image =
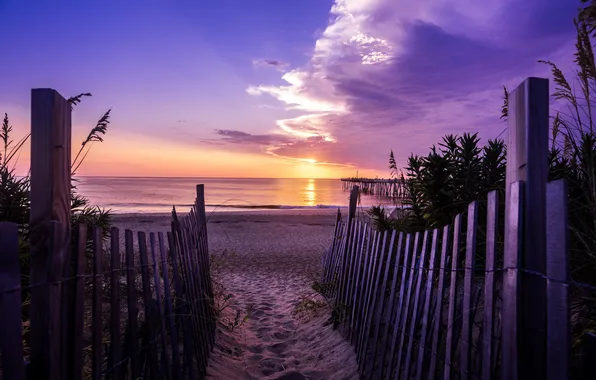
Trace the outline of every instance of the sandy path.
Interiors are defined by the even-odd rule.
[[[313,296],[311,285],[320,264],[320,255],[329,242],[333,231],[334,213],[326,212],[317,214],[253,216],[241,224],[222,216],[211,220],[210,236],[215,236],[210,242],[213,252],[228,250],[234,253],[217,272],[217,277],[234,296],[232,306],[224,312],[224,317],[234,317],[237,310],[243,312],[253,305],[249,318],[241,328],[232,332],[222,327],[218,335],[218,345],[214,351],[208,371],[210,379],[281,379],[290,380],[311,379],[346,380],[358,378],[353,348],[335,331],[325,323],[331,313],[321,300]],[[304,299],[318,302],[313,310],[297,312],[297,307],[303,307],[308,304]],[[218,235],[224,232],[228,236],[222,241]]]
[[[314,295],[311,286],[319,269],[321,254],[330,242],[334,224],[335,210],[303,211],[228,213],[212,214],[208,227],[210,252],[216,255],[214,279],[226,289],[222,293],[234,295],[222,311],[220,326],[208,370],[208,379],[217,380],[271,379],[296,380],[304,379],[319,380],[350,380],[359,378],[353,347],[326,323],[331,311],[323,300]],[[118,224],[138,230],[162,230],[168,227],[167,216],[145,216],[139,217],[120,217]],[[241,320],[252,307],[249,317],[242,325],[233,329],[226,328],[227,323],[233,322],[239,311]],[[305,311],[307,304],[315,307]]]

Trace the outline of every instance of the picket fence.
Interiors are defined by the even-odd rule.
[[[362,379],[504,379],[596,379],[596,335],[582,332],[581,359],[571,352],[579,352],[572,341],[571,298],[570,289],[581,288],[596,295],[596,287],[574,282],[570,277],[566,185],[564,181],[548,182],[548,81],[530,77],[509,96],[509,133],[505,200],[497,191],[490,192],[486,201],[469,203],[467,212],[456,216],[450,226],[419,232],[376,231],[365,218],[355,218],[359,187],[352,186],[349,214],[344,220],[338,212],[333,242],[322,258],[322,277],[319,290],[334,301],[334,323],[354,346]],[[506,215],[499,215],[500,204]]]
[[[106,238],[100,227],[90,230],[82,223],[74,232],[76,238],[71,250],[72,266],[63,266],[61,254],[52,248],[48,251],[46,280],[36,283],[28,283],[23,259],[20,255],[18,225],[0,221],[0,379],[174,379],[203,379],[206,375],[207,362],[214,344],[215,322],[206,227],[203,184],[197,186],[198,197],[188,215],[179,218],[174,208],[172,215],[171,231],[165,234],[125,231],[121,250],[121,230],[113,227]],[[51,248],[64,226],[53,220],[48,230]]]

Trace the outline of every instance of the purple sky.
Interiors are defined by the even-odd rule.
[[[221,155],[221,173],[234,173],[234,158],[248,157],[278,170],[314,160],[321,169],[311,175],[354,174],[356,169],[386,176],[389,149],[393,149],[400,164],[411,153],[424,153],[446,133],[480,132],[483,139],[499,135],[505,126],[499,119],[503,84],[513,88],[527,76],[549,76],[548,68],[535,61],[548,58],[567,68],[573,57],[574,34],[573,19],[580,2],[571,0],[287,0],[59,1],[0,0],[0,112],[8,112],[17,130],[28,129],[29,91],[35,87],[54,87],[66,96],[88,91],[95,95],[76,110],[75,135],[84,133],[107,107],[113,107],[113,120],[107,141],[100,148],[109,159],[91,157],[90,174],[163,174],[147,163],[159,156],[151,152],[165,146],[174,151]],[[134,155],[122,146],[138,139],[138,151]],[[211,171],[196,166],[188,175],[212,175]],[[269,171],[254,167],[252,176],[270,176]]]

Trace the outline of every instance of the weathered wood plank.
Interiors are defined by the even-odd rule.
[[[352,344],[359,343],[359,338],[361,330],[360,308],[361,308],[360,298],[363,292],[362,284],[365,273],[366,260],[365,256],[366,252],[366,246],[367,242],[370,238],[371,231],[365,222],[361,227],[360,234],[361,238],[359,243],[356,279],[355,286],[355,291],[352,303],[354,305],[352,311],[352,320],[353,322],[350,337],[350,341]]]
[[[47,267],[48,272],[46,285],[48,299],[53,302],[49,305],[47,318],[48,320],[48,342],[49,368],[48,379],[63,379],[65,369],[62,354],[64,340],[63,319],[63,304],[62,291],[63,279],[62,270],[64,255],[64,245],[62,240],[64,236],[64,227],[61,222],[54,221],[50,221],[50,246]]]
[[[547,378],[551,380],[568,378],[570,374],[571,330],[569,289],[569,261],[570,257],[568,231],[567,194],[566,184],[564,180],[547,183],[547,210],[546,214],[547,220],[547,287]]]
[[[416,231],[415,235],[414,244],[412,252],[412,256],[410,272],[408,278],[406,297],[404,300],[404,311],[399,325],[400,339],[397,351],[397,366],[395,370],[395,373],[398,378],[401,371],[402,365],[402,361],[404,357],[404,344],[407,337],[408,341],[412,338],[408,335],[407,329],[408,323],[408,319],[410,315],[410,309],[413,285],[417,275],[418,275],[417,260],[419,250],[421,233]]]
[[[351,277],[354,265],[354,248],[356,241],[358,224],[358,220],[353,220],[352,223],[353,224],[350,238],[346,240],[348,245],[345,250],[345,257],[346,261],[345,272],[344,286],[342,298],[340,302],[344,307],[341,311],[341,318],[344,324],[349,325],[349,312],[351,307],[353,307],[350,296],[352,292],[353,280]]]
[[[416,380],[422,380],[423,367],[426,361],[428,347],[427,346],[427,336],[429,329],[429,324],[430,306],[432,298],[433,283],[434,277],[435,265],[438,247],[439,230],[435,229],[433,232],[428,270],[426,281],[425,299],[422,308],[422,316],[420,332],[420,340],[419,347],[416,370]]]
[[[51,249],[61,277],[66,263],[70,264],[69,258],[70,230],[70,193],[71,117],[69,104],[57,91],[50,89],[33,89],[31,93],[31,132],[30,207],[29,232],[30,242],[30,284],[41,284],[47,281],[49,273],[48,262]],[[31,289],[31,301],[29,311],[31,327],[30,340],[31,376],[36,379],[55,373],[54,369],[60,372],[55,376],[62,376],[62,368],[66,363],[50,349],[48,318],[56,300],[48,298],[49,287],[37,286]],[[59,230],[61,235],[51,237],[50,224],[51,219],[64,225]],[[62,341],[62,334],[54,338]],[[53,247],[48,246],[53,238]]]
[[[390,380],[394,372],[394,366],[396,353],[397,341],[399,337],[401,322],[402,321],[405,308],[405,302],[404,302],[407,285],[406,281],[409,279],[408,273],[410,272],[411,259],[413,260],[414,255],[410,253],[412,246],[412,234],[408,234],[406,238],[406,244],[404,254],[402,273],[397,307],[395,311],[395,320],[393,326],[393,335],[391,340],[386,375],[386,380]]]
[[[153,331],[153,326],[155,326],[154,316],[151,307],[153,302],[148,269],[149,264],[148,259],[146,234],[143,232],[138,232],[139,254],[144,303],[145,311],[145,322],[148,328],[146,333],[148,334],[148,339],[150,343],[148,348],[149,356],[149,365],[151,376],[158,376],[157,357],[158,359],[155,339],[155,331]]]
[[[430,352],[430,362],[428,374],[428,379],[435,379],[436,377],[437,360],[439,359],[437,354],[439,345],[440,332],[441,332],[443,304],[445,281],[445,274],[447,270],[447,265],[448,249],[450,241],[450,225],[443,227],[442,244],[439,267],[439,275],[437,287],[437,291],[435,311]]]
[[[172,374],[174,380],[181,380],[180,356],[178,342],[178,331],[174,315],[169,275],[169,270],[167,258],[167,252],[163,232],[158,232],[158,241],[164,288],[164,301],[165,319],[167,319],[170,335],[171,350]]]
[[[505,224],[506,238],[504,252],[504,268],[502,298],[502,330],[501,334],[502,346],[502,380],[508,380],[525,379],[519,376],[518,369],[519,310],[518,308],[520,300],[519,273],[518,275],[522,246],[522,222],[523,198],[523,182],[519,181],[511,184],[510,197],[506,206],[507,210]]]
[[[172,232],[168,232],[167,236],[169,245],[172,265],[172,270],[174,283],[176,304],[175,305],[175,311],[178,321],[177,326],[179,326],[182,335],[183,347],[183,357],[187,364],[182,366],[184,370],[183,377],[186,372],[189,378],[196,378],[196,373],[194,366],[187,358],[192,358],[193,347],[192,338],[192,330],[190,326],[190,319],[188,316],[190,313],[188,305],[183,298],[185,291],[180,271],[183,265],[178,262],[179,253],[178,252],[179,248],[177,240],[174,234],[174,222],[172,222]]]
[[[21,282],[19,252],[19,245],[18,224],[0,221],[0,314],[2,322],[0,326],[0,367],[2,371],[3,378],[7,379],[24,380],[25,376],[23,357],[23,346],[21,312]]]
[[[349,327],[348,334],[348,339],[352,341],[355,331],[355,322],[354,318],[356,306],[356,295],[359,290],[359,286],[358,281],[360,273],[359,272],[361,268],[361,246],[363,238],[363,229],[364,223],[358,222],[354,232],[355,236],[352,250],[353,250],[352,268],[350,286],[351,289],[348,295],[348,300],[350,307],[348,311],[348,323]]]
[[[102,311],[103,297],[102,280],[103,270],[102,266],[103,252],[102,246],[103,238],[103,231],[100,226],[93,229],[93,288],[92,311],[92,378],[95,380],[100,380],[102,376],[103,346],[102,344],[103,326],[103,320]]]
[[[495,278],[497,243],[497,232],[499,217],[499,199],[498,190],[488,193],[486,240],[485,276],[484,289],[484,296],[482,350],[482,379],[488,379],[492,378],[494,353],[493,346],[494,335],[495,291]]]
[[[164,315],[163,299],[162,296],[160,271],[159,270],[156,244],[157,244],[155,233],[151,232],[149,236],[151,263],[153,271],[153,276],[155,287],[155,293],[158,312],[158,322],[161,334],[161,342],[164,353],[167,349],[168,345],[166,327],[166,319]],[[163,361],[162,366],[165,367],[162,372],[165,370],[166,379],[170,380],[172,377],[171,369],[168,355],[166,353],[163,357]]]
[[[408,343],[406,353],[405,368],[403,374],[403,378],[411,378],[410,369],[412,362],[412,352],[415,334],[418,318],[418,314],[420,298],[424,296],[421,292],[421,287],[423,279],[423,274],[426,262],[427,248],[430,231],[426,230],[424,233],[422,244],[422,248],[419,259],[419,263],[417,266],[418,275],[416,281],[413,304],[412,316],[408,336]],[[419,342],[422,347],[424,342]]]
[[[385,320],[385,327],[382,334],[383,340],[381,344],[381,349],[383,353],[383,358],[381,364],[381,372],[379,378],[383,379],[389,365],[390,358],[388,353],[392,351],[390,347],[396,341],[390,339],[395,328],[394,325],[394,317],[397,313],[396,306],[397,308],[396,297],[395,298],[399,275],[404,271],[400,272],[402,259],[402,246],[405,234],[403,232],[399,232],[395,263],[392,269],[393,271],[392,276],[393,276],[390,290],[389,301],[384,318]]]
[[[466,249],[465,253],[464,286],[462,318],[462,332],[460,344],[460,368],[461,380],[468,380],[471,368],[470,364],[471,354],[473,343],[471,340],[472,334],[472,296],[474,281],[474,276],[476,249],[476,241],[478,210],[478,202],[471,202],[468,207],[467,218]]]
[[[84,326],[84,312],[85,290],[86,253],[87,241],[87,230],[88,228],[86,224],[79,224],[77,235],[77,247],[75,257],[75,280],[73,288],[73,320],[72,333],[73,339],[70,378],[78,380],[83,376],[83,356],[84,344],[83,340]]]
[[[360,309],[361,321],[362,325],[359,339],[359,343],[356,350],[359,369],[361,368],[362,362],[365,358],[363,350],[366,340],[368,339],[367,334],[367,326],[366,322],[367,318],[367,313],[369,309],[370,292],[375,263],[376,255],[378,248],[377,248],[381,242],[382,236],[380,232],[375,231],[373,240],[370,245],[370,249],[368,250],[367,265],[365,272],[364,281],[362,289],[362,295]]]
[[[135,272],[133,231],[126,229],[125,232],[126,269],[127,285],[128,323],[129,330],[128,339],[128,346],[130,349],[130,359],[131,375],[133,379],[137,379],[141,377],[140,370],[140,359],[138,356],[139,351],[138,336],[138,312],[137,291],[135,280]]]
[[[384,267],[385,255],[388,237],[390,237],[387,231],[382,232],[382,243],[377,246],[372,274],[372,281],[369,287],[370,294],[366,312],[365,327],[365,336],[363,354],[364,354],[361,367],[363,373],[367,373],[367,365],[369,364],[371,376],[374,364],[374,357],[371,359],[368,358],[369,347],[371,338],[371,329],[374,334],[373,323],[375,319],[375,314],[378,313],[378,303],[383,300],[379,295],[379,286]],[[373,340],[372,344],[376,346],[377,342]]]
[[[546,274],[546,185],[548,177],[549,137],[549,86],[547,78],[528,78],[510,93],[508,103],[509,107],[508,128],[509,140],[507,145],[506,204],[511,204],[509,186],[516,181],[524,181],[524,208],[522,224],[524,230],[520,263],[522,268],[542,274]],[[520,274],[520,286],[524,289],[518,306],[521,310],[519,314],[520,320],[518,361],[520,378],[545,378],[546,344],[546,283],[543,277],[527,274],[524,272]],[[524,252],[524,246],[532,248]]]
[[[111,277],[110,290],[110,311],[111,315],[110,322],[110,358],[108,368],[112,370],[111,380],[120,380],[122,374],[119,368],[112,367],[121,361],[120,323],[121,316],[120,305],[120,233],[118,228],[112,227],[110,233],[110,249],[111,267],[110,273]]]
[[[444,370],[444,380],[448,380],[451,379],[453,369],[452,364],[453,353],[456,349],[454,339],[454,324],[457,300],[458,278],[458,272],[460,268],[460,242],[461,220],[461,213],[455,217],[454,225],[453,244],[451,263],[451,273],[449,293],[448,317],[446,339],[445,365]]]
[[[397,230],[392,230],[389,244],[383,252],[387,252],[383,275],[378,293],[380,298],[373,323],[375,327],[372,340],[373,344],[372,360],[370,367],[369,378],[371,378],[377,361],[377,356],[379,352],[383,355],[385,351],[379,351],[379,348],[383,349],[384,347],[379,344],[380,334],[382,327],[387,323],[384,319],[384,317],[390,304],[390,299],[386,293],[387,289],[387,284],[391,270],[395,267],[390,264],[394,264],[396,250],[394,249]],[[380,365],[378,369],[382,372],[381,368],[383,364],[383,356],[380,357]],[[381,338],[381,344],[383,343]]]

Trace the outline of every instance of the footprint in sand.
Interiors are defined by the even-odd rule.
[[[276,339],[283,340],[287,339],[291,334],[289,331],[278,331],[273,333],[273,337]]]
[[[279,359],[273,358],[266,358],[262,360],[261,360],[259,364],[260,364],[261,372],[263,375],[268,376],[274,374],[274,373],[284,371],[283,361]]]
[[[251,346],[247,347],[247,350],[253,353],[260,354],[264,349],[264,347],[263,347],[259,345],[255,346]]]
[[[275,380],[308,380],[308,378],[304,375],[303,374],[298,372],[293,371],[291,372],[287,372],[280,376],[274,379]]]
[[[288,343],[277,343],[267,347],[267,350],[274,353],[279,354],[283,353],[286,349],[288,347]]]

